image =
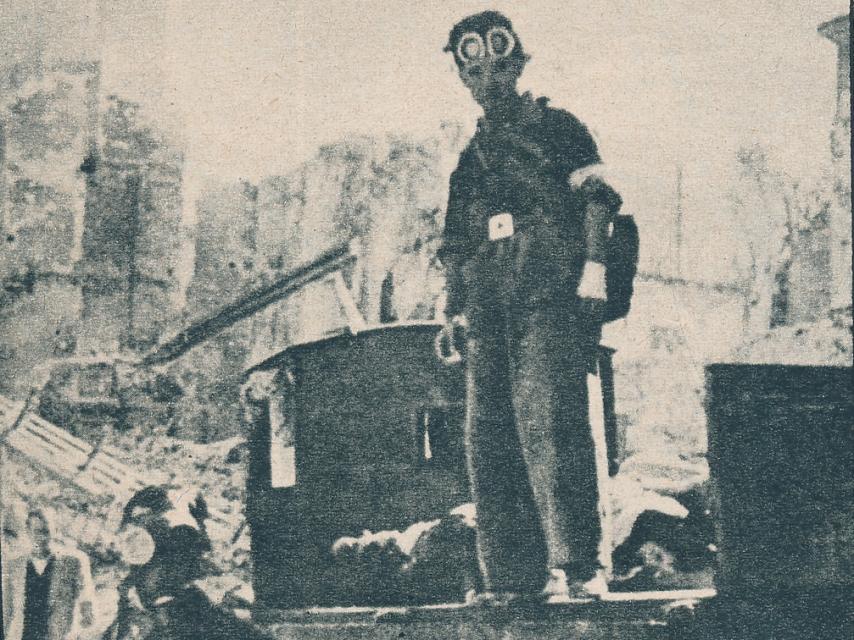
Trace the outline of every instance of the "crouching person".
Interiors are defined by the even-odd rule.
[[[191,502],[184,500],[177,504],[171,493],[162,487],[148,487],[139,492],[128,502],[120,529],[120,552],[129,569],[128,575],[119,588],[119,607],[116,619],[105,635],[103,640],[193,640],[260,639],[266,637],[249,622],[239,619],[234,613],[214,604],[195,582],[206,575],[206,554],[212,547],[204,524],[209,512],[201,495]]]
[[[93,591],[89,559],[82,551],[59,546],[54,539],[52,523],[47,511],[40,508],[30,508],[26,516],[25,529],[31,545],[31,551],[3,564],[4,637],[10,640],[64,640],[77,637],[79,631],[94,624]]]

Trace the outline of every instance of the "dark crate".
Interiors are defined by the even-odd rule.
[[[852,567],[852,525],[854,518],[852,411],[852,368],[716,364],[706,368],[710,468],[717,490],[720,545],[720,565],[717,580],[719,593],[723,598],[780,601],[803,594],[849,590],[854,586]]]

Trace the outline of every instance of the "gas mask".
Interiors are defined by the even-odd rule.
[[[524,61],[524,56],[520,56],[520,45],[512,30],[502,25],[494,25],[480,29],[465,30],[448,49],[454,52],[460,77],[463,83],[472,93],[477,102],[483,104],[513,91]]]

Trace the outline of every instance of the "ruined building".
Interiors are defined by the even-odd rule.
[[[851,205],[849,16],[838,17],[819,26],[817,31],[836,45],[836,88],[827,167],[818,185],[810,189],[798,189],[776,176],[766,191],[777,199],[767,198],[766,209],[775,209],[782,220],[777,226],[786,234],[782,242],[766,234],[765,245],[774,245],[778,255],[766,267],[765,272],[776,278],[775,287],[766,287],[773,292],[775,300],[770,317],[771,329],[749,337],[736,355],[739,360],[760,363],[826,365],[850,366],[852,361],[851,307]]]
[[[831,311],[841,311],[851,307],[851,198],[850,129],[850,52],[849,17],[845,14],[818,26],[818,32],[837,46],[835,110],[829,137],[830,167],[819,186],[811,190],[791,189],[785,194],[784,203],[787,209],[791,252],[781,274],[779,295],[781,311],[772,318],[772,325],[789,325],[822,320]]]
[[[44,376],[38,368],[52,358],[143,349],[157,341],[170,322],[176,321],[175,270],[181,249],[181,156],[140,116],[139,107],[114,97],[100,101],[100,66],[90,62],[44,62],[37,57],[6,68],[0,77],[0,229],[4,241],[0,253],[0,296],[0,386],[3,392],[20,398]]]
[[[257,188],[247,182],[236,181],[207,185],[196,202],[195,251],[193,274],[187,290],[183,318],[185,325],[210,315],[258,285],[255,266],[257,219]],[[248,319],[212,337],[175,362],[173,369],[184,391],[184,397],[178,408],[178,419],[172,429],[177,436],[205,441],[236,433],[239,422],[239,387],[245,364],[251,348],[253,323]]]
[[[359,257],[356,270],[347,277],[355,306],[368,325],[394,319],[432,318],[444,283],[434,259],[447,197],[447,179],[460,143],[459,130],[450,127],[432,140],[358,138],[324,146],[315,157],[287,176],[269,178],[260,184],[258,206],[258,265],[273,276],[305,262],[342,241],[352,240]],[[316,339],[341,328],[346,321],[339,300],[329,284],[318,283],[268,313],[257,333],[254,358],[272,354],[290,343]]]
[[[138,105],[110,96],[102,117],[102,143],[83,163],[87,174],[86,207],[80,270],[83,298],[80,348],[91,351],[142,350],[155,344],[169,324],[178,319],[172,293],[177,285],[176,268],[180,257],[182,202],[181,197],[182,155],[174,150],[153,127],[143,121]]]
[[[851,130],[850,42],[849,16],[845,14],[819,26],[818,32],[837,46],[837,78],[836,109],[830,139],[833,164],[833,189],[835,200],[830,222],[831,261],[832,277],[834,284],[831,304],[833,308],[850,307],[852,302],[851,259]]]
[[[81,255],[86,184],[80,165],[96,141],[99,69],[96,64],[59,62],[44,64],[36,57],[6,68],[0,77],[0,205],[0,230],[3,240],[0,261],[0,388],[15,397],[26,393],[38,377],[37,367],[48,359],[75,352],[82,294],[75,266]]]

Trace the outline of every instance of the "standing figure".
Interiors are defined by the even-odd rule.
[[[517,82],[528,59],[508,18],[491,10],[464,19],[452,28],[446,50],[454,55],[460,77],[484,113],[451,178],[443,242],[439,255],[447,272],[446,341],[460,342],[460,327],[466,327],[465,353],[467,370],[466,446],[471,486],[477,512],[479,559],[488,599],[543,598],[553,601],[599,593],[607,588],[597,554],[601,535],[594,445],[588,414],[587,373],[592,369],[606,309],[605,266],[609,229],[621,205],[621,198],[596,171],[600,161],[596,145],[585,126],[572,115],[517,91]]]
[[[26,528],[31,544],[31,553],[12,560],[3,566],[4,636],[9,640],[64,640],[72,636],[75,630],[92,626],[94,622],[92,580],[88,558],[82,552],[58,547],[54,542],[49,518],[43,509],[30,508],[26,518]]]

